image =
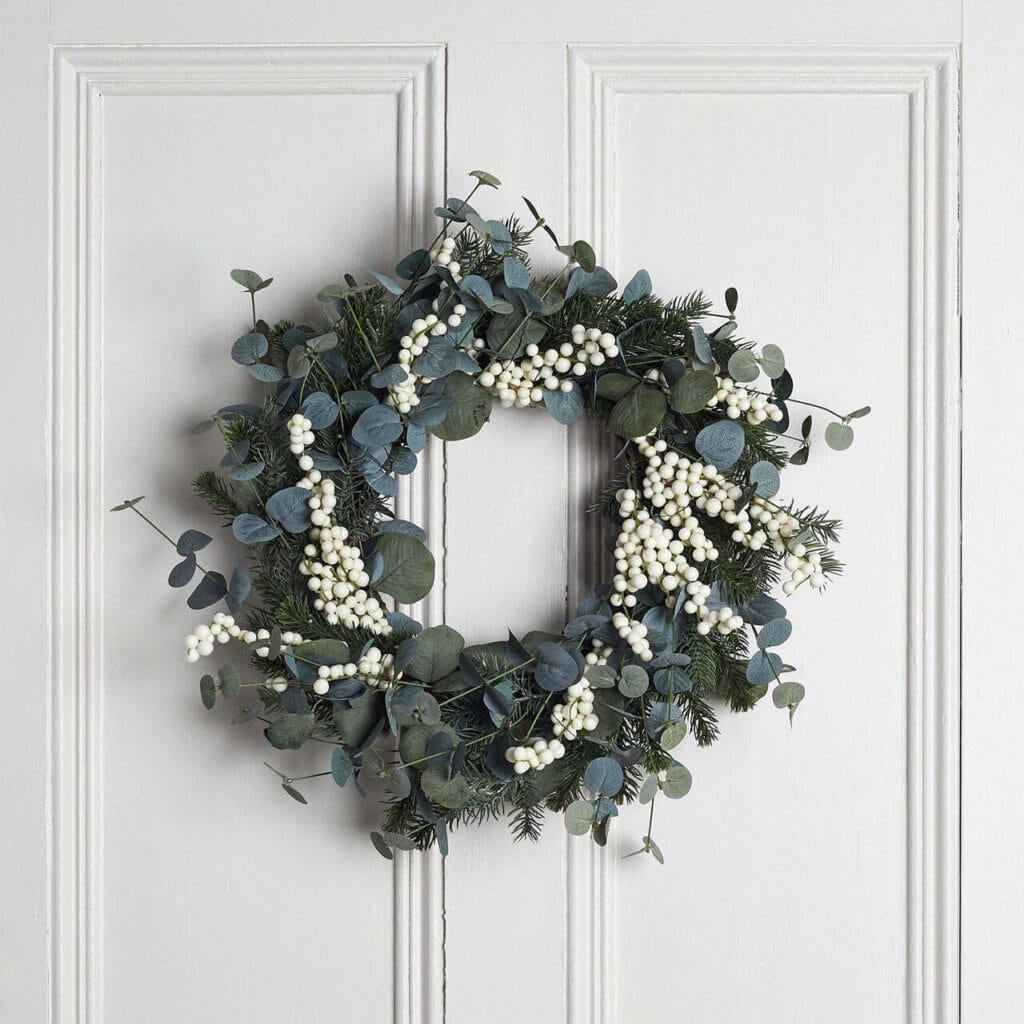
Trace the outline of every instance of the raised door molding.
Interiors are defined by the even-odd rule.
[[[570,45],[567,51],[568,151],[567,199],[572,237],[588,237],[614,266],[617,249],[615,136],[618,98],[629,94],[756,93],[887,93],[907,96],[910,110],[909,336],[917,342],[909,353],[908,636],[907,718],[907,1019],[910,1024],[944,1024],[958,1019],[959,973],[960,554],[959,109],[959,49],[953,46],[843,47],[629,45]],[[568,1017],[571,1024],[611,1024],[620,1019],[615,992],[615,861],[589,844],[570,844],[566,866],[571,910],[567,933]]]
[[[52,922],[51,1019],[84,1023],[102,1020],[102,849],[98,841],[102,801],[102,727],[96,702],[103,627],[97,612],[102,592],[102,556],[99,526],[102,330],[101,255],[103,100],[104,96],[357,94],[393,96],[396,107],[398,250],[410,250],[430,227],[432,203],[444,190],[446,50],[443,45],[178,46],[70,46],[54,48],[51,127],[53,228],[51,450],[52,523],[51,584],[53,671],[51,682]],[[439,858],[396,857],[394,892],[395,915],[394,1018],[397,1024],[443,1020],[442,878]],[[430,456],[400,498],[402,513],[432,524],[435,542],[440,540],[444,466]],[[443,593],[436,594],[437,607],[417,609],[435,619],[443,608]]]

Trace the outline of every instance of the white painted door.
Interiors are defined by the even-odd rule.
[[[952,1022],[1019,1020],[1022,802],[1017,686],[1000,659],[1005,624],[991,628],[994,584],[1017,555],[994,543],[1020,498],[1019,483],[964,493],[964,715],[960,715],[960,286],[964,316],[964,456],[979,479],[1000,480],[1007,463],[991,442],[1008,434],[989,398],[993,366],[1009,365],[1024,231],[1019,162],[1002,152],[1021,137],[1020,16],[1007,4],[936,2],[633,4],[318,4],[307,0],[127,5],[61,0],[6,6],[1,14],[6,355],[3,613],[9,652],[0,759],[4,782],[0,1019],[13,1022],[513,1022]],[[658,813],[666,866],[624,857],[645,829],[640,809],[625,814],[608,849],[597,852],[553,821],[537,846],[512,845],[502,823],[454,835],[452,855],[379,860],[365,840],[367,811],[326,786],[305,808],[284,799],[263,773],[261,736],[233,731],[199,706],[178,648],[194,616],[163,585],[161,543],[104,510],[137,492],[175,528],[202,513],[184,485],[216,452],[187,430],[235,385],[222,348],[244,315],[226,270],[248,265],[276,279],[264,302],[279,317],[313,313],[316,289],[345,271],[385,265],[430,232],[431,208],[481,166],[507,182],[486,212],[496,216],[525,193],[566,236],[589,238],[620,280],[646,266],[660,294],[738,287],[745,333],[783,345],[808,397],[875,410],[851,452],[815,461],[786,485],[844,516],[846,577],[826,598],[799,602],[793,654],[812,690],[791,731],[772,707],[722,717],[722,739],[710,749],[681,751],[697,780],[688,799]],[[597,541],[583,519],[608,455],[584,430],[564,431],[542,414],[504,412],[473,440],[433,449],[405,503],[427,526],[445,575],[424,614],[484,641],[501,626],[554,629],[593,580]],[[494,540],[516,537],[514,560]],[[295,767],[320,768],[305,749]]]

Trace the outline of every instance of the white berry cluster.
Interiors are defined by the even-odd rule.
[[[642,495],[672,526],[667,525],[640,505],[640,494],[628,487],[615,493],[622,521],[615,548],[616,571],[609,600],[612,606],[630,608],[636,605],[636,593],[652,583],[669,595],[666,604],[674,608],[677,592],[684,601],[683,609],[698,618],[697,631],[706,635],[713,628],[724,634],[743,627],[743,620],[730,609],[712,611],[704,605],[711,589],[700,581],[697,563],[716,560],[719,554],[691,510],[691,503],[707,514],[738,523],[747,514],[733,512],[742,489],[728,481],[716,468],[688,459],[669,449],[666,441],[641,438],[635,442],[647,460]],[[624,639],[638,633],[637,625],[621,613],[625,622],[613,624]]]
[[[506,751],[506,760],[511,764],[516,774],[523,774],[531,769],[540,770],[564,756],[566,748],[558,738],[547,740],[542,738],[535,740],[532,744],[509,747]]]
[[[296,485],[312,492],[309,501],[313,526],[309,532],[309,543],[304,546],[304,557],[299,566],[299,572],[308,578],[308,587],[316,596],[313,603],[316,610],[322,612],[329,623],[351,629],[364,628],[377,635],[386,635],[393,632],[386,619],[387,609],[365,589],[370,581],[359,548],[346,543],[349,535],[346,527],[333,523],[332,514],[337,502],[333,481],[314,469],[310,469]]]
[[[600,722],[594,711],[594,693],[586,679],[582,679],[568,688],[566,692],[566,703],[555,705],[551,716],[552,730],[556,737],[572,740],[581,732],[595,730]]]
[[[573,389],[573,378],[585,375],[589,366],[599,367],[619,352],[618,344],[614,335],[576,323],[572,329],[572,340],[541,352],[536,344],[527,345],[522,360],[494,361],[483,370],[478,379],[481,386],[491,391],[505,408],[516,407],[523,408],[542,404],[545,390],[561,390],[567,393]]]
[[[763,499],[756,498],[751,501],[746,523],[739,523],[733,535],[737,541],[751,547],[760,534],[762,544],[769,541],[774,551],[783,556],[783,565],[790,574],[790,579],[782,583],[782,590],[787,596],[793,594],[797,587],[805,581],[815,590],[821,590],[827,581],[821,569],[821,552],[807,547],[799,538],[803,528],[799,520],[784,510],[773,506]]]
[[[719,389],[706,406],[712,408],[724,402],[726,416],[731,419],[738,419],[741,415],[745,415],[748,423],[756,425],[769,420],[776,422],[783,420],[783,412],[778,406],[770,402],[766,396],[749,392],[729,378],[718,378]]]
[[[453,254],[456,244],[454,238],[445,238],[438,247],[430,250],[429,257],[432,263],[447,269],[457,283],[461,278],[461,264],[455,259]]]
[[[641,622],[632,618],[624,612],[616,612],[612,617],[612,625],[618,634],[629,646],[632,651],[643,661],[649,661],[653,659],[653,654],[647,639],[648,628]]]
[[[447,333],[448,328],[460,326],[467,307],[460,303],[455,305],[451,314],[445,320],[438,316],[438,300],[433,303],[434,311],[423,318],[414,320],[410,327],[411,333],[400,338],[397,358],[399,365],[406,371],[406,377],[401,381],[388,387],[387,404],[394,406],[400,414],[408,414],[420,401],[417,391],[420,385],[429,383],[433,379],[414,373],[411,368],[414,359],[426,350],[430,336],[438,337]]]
[[[371,646],[357,661],[318,667],[318,679],[313,684],[314,693],[325,695],[329,690],[331,681],[358,676],[379,689],[386,689],[395,681],[394,656],[383,652],[375,646]]]
[[[293,455],[303,456],[305,449],[313,444],[315,439],[312,430],[312,422],[301,413],[297,412],[288,420],[289,442],[289,449]]]
[[[686,597],[683,606],[684,611],[697,617],[696,631],[701,635],[707,635],[715,628],[722,636],[744,627],[744,620],[729,605],[718,609],[707,608],[706,602],[711,592],[711,587],[696,580],[687,584],[685,589]],[[671,606],[675,605],[675,599],[671,599]]]
[[[642,438],[637,440],[638,450],[648,460],[642,487],[643,497],[656,509],[659,517],[678,530],[678,539],[693,551],[691,557],[694,562],[717,559],[718,551],[706,537],[697,518],[690,514],[691,503],[711,517],[721,516],[724,511],[731,511],[742,494],[742,488],[732,483],[712,465],[689,459],[675,451],[670,451],[664,438],[653,441]]]
[[[260,640],[269,640],[271,634],[269,629],[262,629],[255,631],[244,629],[238,625],[232,615],[220,612],[214,615],[212,623],[198,625],[185,637],[186,659],[190,662],[196,662],[201,657],[212,654],[216,643],[225,644],[234,638],[250,644]],[[302,635],[292,632],[282,632],[282,644],[302,643]],[[256,648],[256,654],[263,658],[269,656],[269,646]]]
[[[584,655],[585,662],[588,667],[593,666],[606,665],[614,650],[611,646],[592,638],[591,641],[591,650]]]

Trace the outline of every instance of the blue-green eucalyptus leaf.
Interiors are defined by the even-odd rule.
[[[760,628],[757,634],[757,645],[762,650],[781,645],[788,640],[792,632],[792,623],[786,618],[779,618],[770,621]]]
[[[588,764],[584,774],[584,784],[592,791],[603,796],[610,797],[615,796],[621,789],[624,782],[624,774],[621,765],[613,758],[605,756],[594,759]]]
[[[185,556],[196,552],[205,548],[208,544],[212,542],[212,538],[204,533],[193,529],[187,529],[181,534],[176,543],[176,549],[179,555]]]
[[[285,530],[291,533],[301,533],[310,528],[309,490],[297,487],[289,487],[280,490],[267,499],[265,506],[266,513],[276,521]]]
[[[193,578],[197,567],[195,553],[189,553],[183,561],[174,566],[170,572],[168,578],[169,585],[174,588],[179,588],[187,585]]]
[[[231,356],[234,361],[243,365],[250,365],[255,363],[268,352],[268,341],[263,334],[252,332],[239,337],[233,344],[231,350]]]
[[[249,545],[261,544],[281,536],[282,532],[279,527],[254,514],[248,513],[243,513],[235,517],[232,523],[232,532],[235,538],[244,544]]]
[[[199,610],[211,606],[224,598],[228,594],[227,582],[224,576],[217,572],[207,572],[187,600],[187,605],[194,610]]]
[[[713,463],[720,471],[725,471],[732,467],[741,456],[745,445],[745,434],[741,425],[735,421],[727,419],[714,422],[703,428],[696,437],[695,446],[698,453],[708,462]]]
[[[652,290],[652,281],[648,271],[641,269],[636,273],[623,290],[622,295],[622,301],[627,304],[631,304],[641,298],[648,296]]]

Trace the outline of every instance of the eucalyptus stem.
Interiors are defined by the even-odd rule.
[[[131,505],[130,508],[136,514],[177,550],[177,543],[162,529],[152,520],[138,509],[137,505]],[[196,568],[206,576],[210,576],[211,572],[206,569],[196,560]]]

